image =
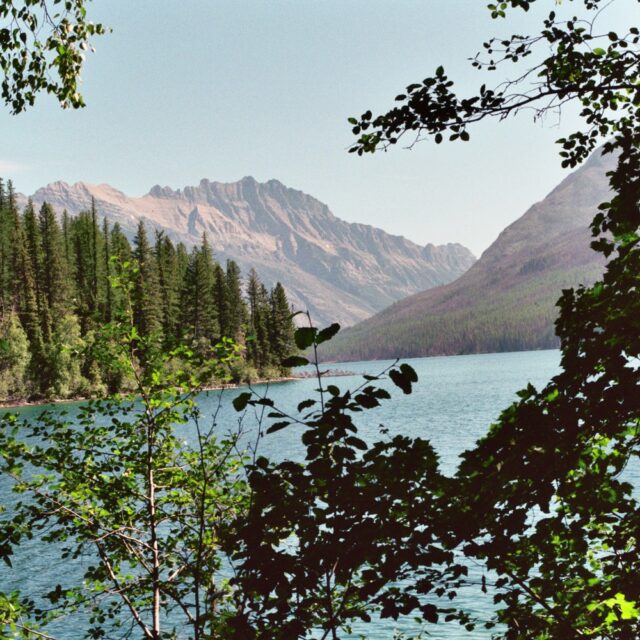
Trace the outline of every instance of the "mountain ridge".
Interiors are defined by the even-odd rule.
[[[596,153],[581,167],[570,174],[541,201],[531,206],[521,217],[505,228],[468,271],[453,282],[415,294],[394,303],[384,310],[339,334],[322,352],[325,360],[360,360],[551,348],[558,347],[553,325],[558,312],[555,305],[562,289],[592,283],[603,273],[604,258],[590,248],[591,236],[589,225],[600,203],[607,200],[610,192],[606,173],[613,165],[613,158]]]
[[[253,265],[270,285],[282,280],[296,308],[309,309],[318,323],[337,321],[348,325],[365,318],[405,295],[452,281],[476,261],[470,251],[457,243],[420,246],[401,236],[392,235],[370,225],[347,222],[336,217],[327,205],[302,191],[288,187],[275,179],[262,183],[247,175],[238,181],[226,183],[203,179],[196,185],[174,189],[168,186],[154,185],[144,196],[132,197],[108,184],[93,185],[86,182],[69,183],[57,181],[39,189],[30,197],[37,207],[47,200],[59,214],[65,209],[73,215],[89,208],[94,197],[99,215],[119,224],[130,236],[141,219],[153,229],[162,230],[174,240],[193,246],[206,232],[219,260],[231,258],[237,261],[245,273]],[[18,205],[25,206],[28,197],[20,196]]]

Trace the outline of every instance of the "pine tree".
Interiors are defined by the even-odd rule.
[[[99,248],[98,241],[99,231],[97,219],[97,212],[95,204],[95,199],[92,195],[91,204],[91,248],[91,273],[93,289],[95,293],[95,298],[97,303],[99,296],[98,282],[99,276],[98,272],[99,268]]]
[[[8,316],[11,311],[12,305],[12,285],[13,275],[11,270],[12,258],[12,244],[11,240],[12,224],[12,212],[8,195],[5,191],[4,182],[0,178],[0,320]]]
[[[132,262],[132,250],[129,241],[122,231],[120,225],[116,222],[112,227],[109,238],[109,248],[111,268],[110,275],[121,278],[124,274],[124,267]],[[112,318],[119,318],[126,309],[126,296],[122,288],[115,288],[110,286],[112,301]],[[111,256],[114,260],[111,264]]]
[[[102,274],[104,279],[104,283],[103,287],[105,292],[104,298],[103,321],[107,323],[111,322],[113,318],[113,292],[111,284],[112,269],[111,266],[111,252],[109,226],[106,216],[103,220],[102,234],[103,258],[103,270]]]
[[[151,246],[148,239],[144,224],[141,220],[138,226],[137,233],[134,240],[135,247],[134,254],[137,270],[134,276],[133,303],[133,317],[134,323],[140,335],[146,337],[160,334],[162,329],[162,312],[160,304],[160,290],[157,266]]]
[[[26,246],[30,259],[33,271],[33,278],[35,290],[37,312],[40,323],[42,336],[45,343],[49,342],[51,338],[52,326],[51,312],[45,292],[45,273],[44,254],[41,234],[33,205],[30,200],[23,214],[23,222],[26,241]]]
[[[41,370],[46,369],[45,347],[40,323],[35,282],[34,269],[28,249],[26,237],[20,218],[16,214],[12,231],[13,257],[12,271],[15,275],[14,286],[14,299],[20,321],[29,341],[31,379],[40,381]],[[45,384],[41,383],[37,387],[43,388]]]
[[[180,275],[178,270],[176,249],[170,239],[161,231],[156,231],[154,252],[158,268],[162,315],[163,333],[167,344],[173,344],[177,341],[180,309]]]
[[[187,339],[197,341],[204,339],[211,342],[217,338],[219,329],[217,318],[214,295],[214,268],[211,249],[204,233],[201,247],[192,249],[184,279],[181,300],[181,305],[183,313],[183,325]]]
[[[71,299],[75,298],[75,266],[73,256],[73,249],[71,233],[71,219],[67,210],[64,208],[62,215],[62,222],[61,226],[62,234],[62,240],[64,251],[64,261],[66,265],[67,273],[67,294],[70,300]]]
[[[76,308],[81,324],[83,336],[88,330],[99,322],[99,292],[96,279],[97,265],[97,256],[95,255],[97,247],[97,239],[95,227],[95,220],[91,212],[81,212],[71,223],[71,241],[74,267],[73,269],[75,282]]]
[[[46,303],[51,315],[52,324],[55,328],[57,320],[64,316],[68,308],[68,266],[65,259],[64,242],[62,231],[56,219],[55,213],[51,206],[45,203],[41,207],[39,215],[39,227],[42,250],[42,271],[38,277],[42,279],[41,285]]]
[[[269,295],[255,270],[249,275],[247,291],[251,312],[243,297],[241,275],[237,264],[229,259],[225,271],[214,259],[206,234],[189,255],[183,243],[175,246],[163,232],[156,232],[155,247],[151,248],[143,222],[138,225],[134,251],[117,223],[111,228],[106,218],[98,225],[95,201],[90,209],[73,218],[64,210],[60,225],[52,207],[45,203],[37,215],[31,202],[21,215],[16,206],[11,181],[6,187],[0,179],[0,328],[14,314],[14,323],[19,322],[29,352],[26,384],[43,394],[60,396],[100,392],[104,380],[115,393],[125,382],[96,361],[95,351],[101,326],[121,316],[131,301],[135,326],[141,336],[163,338],[165,350],[182,342],[191,343],[204,353],[224,335],[243,344],[246,332],[254,335],[247,345],[247,360],[263,375],[291,351],[291,325],[286,294],[279,283]],[[111,281],[119,278],[132,286],[112,288]],[[240,364],[237,375],[244,375]],[[19,335],[12,327],[11,335]]]
[[[249,306],[249,324],[247,340],[247,360],[261,372],[270,364],[269,334],[268,329],[269,307],[268,293],[254,268],[249,271],[247,286],[247,295]]]
[[[228,304],[227,332],[227,336],[239,341],[243,332],[243,327],[247,322],[247,309],[242,292],[242,283],[240,270],[236,262],[228,259],[226,271],[226,288]]]
[[[293,322],[291,310],[284,288],[279,281],[271,291],[270,296],[269,341],[273,363],[275,367],[280,367],[280,363],[287,357],[293,354],[296,349],[294,339],[295,326]]]
[[[220,337],[232,337],[229,330],[230,326],[229,319],[229,303],[225,271],[218,262],[214,267],[214,274],[215,300],[219,329],[219,333]]]

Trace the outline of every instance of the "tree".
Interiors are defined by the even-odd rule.
[[[213,428],[206,428],[192,399],[207,380],[238,354],[231,341],[216,345],[212,358],[187,372],[169,373],[164,366],[173,353],[147,361],[144,354],[153,351],[153,346],[137,333],[130,314],[127,320],[103,328],[111,336],[111,349],[103,353],[110,363],[118,362],[138,381],[134,395],[83,405],[73,422],[62,414],[42,413],[36,421],[19,421],[17,416],[4,414],[0,418],[0,474],[13,483],[14,493],[25,498],[13,505],[12,518],[0,521],[0,558],[10,566],[14,548],[26,539],[41,535],[44,543],[57,543],[62,558],[92,555],[91,563],[85,566],[83,580],[74,585],[45,585],[39,596],[48,606],[38,606],[33,598],[0,595],[0,632],[26,638],[50,637],[46,626],[73,611],[88,614],[87,638],[114,637],[136,629],[139,637],[151,640],[177,636],[167,621],[167,613],[180,615],[180,633],[186,627],[192,640],[221,638],[231,594],[219,577],[221,566],[220,539],[225,528],[246,508],[247,493],[240,474],[242,458],[236,455],[239,432],[217,438]],[[190,425],[190,445],[178,438],[175,426]]]
[[[280,367],[283,360],[295,351],[294,333],[295,329],[292,314],[292,310],[289,304],[284,288],[279,281],[270,292],[270,312],[268,324],[269,342],[272,355],[273,363],[276,367]]]
[[[75,280],[74,287],[77,299],[76,310],[80,318],[83,333],[89,331],[100,319],[99,309],[100,309],[101,290],[99,289],[100,281],[98,277],[99,255],[100,248],[98,244],[99,233],[97,227],[97,221],[94,212],[82,212],[71,221],[71,236],[73,251],[73,272]]]
[[[220,336],[226,336],[231,337],[230,324],[230,318],[229,297],[227,287],[226,273],[219,263],[216,262],[214,269],[214,295],[216,307],[216,315],[218,319],[218,328]]]
[[[43,294],[52,317],[52,321],[54,325],[63,313],[68,303],[68,294],[69,276],[64,247],[64,238],[52,207],[46,203],[41,206],[39,214],[39,228],[42,246],[42,280]]]
[[[249,339],[247,345],[247,360],[261,372],[270,364],[270,351],[268,341],[269,334],[268,329],[269,307],[268,294],[255,269],[251,269],[248,276],[246,288],[249,312],[248,327]]]
[[[120,225],[116,222],[110,230],[109,247],[110,278],[120,278],[124,276],[124,272],[128,269],[132,259],[132,252],[130,244],[127,238],[122,231]],[[113,287],[110,280],[109,285],[112,303],[112,319],[114,320],[119,317],[126,311],[126,301],[122,289]]]
[[[162,231],[156,231],[154,252],[158,268],[160,290],[161,294],[163,333],[165,340],[168,344],[175,344],[178,339],[178,328],[180,313],[180,273],[178,267],[176,250],[170,239]]]
[[[103,220],[102,233],[102,243],[103,273],[104,282],[103,287],[105,291],[104,307],[102,315],[104,322],[108,323],[112,321],[114,312],[113,303],[113,290],[111,286],[112,271],[111,256],[112,258],[111,248],[109,224],[106,216]]]
[[[13,274],[11,270],[12,256],[12,246],[11,239],[14,215],[12,210],[14,206],[12,190],[12,186],[9,182],[9,193],[6,192],[3,181],[0,178],[0,319],[8,315],[12,305],[12,286]]]
[[[640,592],[637,547],[640,506],[623,470],[640,452],[639,370],[634,364],[640,356],[637,275],[640,264],[640,117],[638,27],[630,27],[627,33],[598,33],[598,18],[608,5],[601,0],[583,0],[584,16],[562,21],[551,11],[537,35],[489,40],[472,63],[481,70],[489,71],[542,54],[541,62],[492,89],[483,84],[477,94],[460,99],[443,67],[395,98],[402,104],[376,117],[369,111],[350,121],[358,138],[351,151],[361,154],[389,147],[409,135],[411,144],[431,136],[437,144],[445,139],[467,141],[474,123],[491,117],[504,118],[531,107],[537,117],[572,102],[579,104],[584,127],[559,140],[563,166],[576,166],[604,141],[601,152],[617,154],[617,167],[608,174],[613,194],[592,221],[593,247],[610,259],[601,283],[564,292],[559,304],[558,335],[561,341],[562,371],[545,389],[526,388],[474,449],[466,453],[449,493],[449,508],[442,534],[449,548],[458,549],[497,576],[491,587],[498,606],[495,621],[505,625],[499,637],[552,639],[586,637],[626,639],[640,635]],[[528,10],[536,0],[512,0],[489,6],[494,19],[506,18],[511,10]]]
[[[474,123],[489,117],[503,118],[532,105],[539,115],[573,100],[579,102],[586,127],[560,140],[563,165],[575,166],[604,139],[603,152],[617,154],[617,167],[609,175],[613,196],[593,219],[594,247],[611,259],[601,283],[563,292],[557,329],[561,342],[563,371],[541,391],[529,386],[474,448],[466,452],[454,478],[444,478],[433,464],[423,486],[400,474],[432,459],[427,445],[413,458],[409,446],[393,458],[394,476],[381,496],[375,490],[389,468],[384,463],[369,476],[362,468],[357,474],[372,493],[354,496],[355,478],[342,487],[341,480],[351,465],[383,462],[382,444],[350,443],[363,451],[360,459],[348,445],[353,423],[347,414],[379,401],[378,395],[364,399],[328,386],[329,404],[320,397],[320,409],[300,417],[274,407],[269,432],[299,424],[307,454],[305,463],[257,461],[250,476],[255,499],[237,548],[240,562],[236,567],[241,605],[235,633],[237,638],[266,638],[285,628],[287,637],[307,638],[315,626],[323,637],[336,638],[351,616],[367,620],[376,607],[386,617],[420,614],[425,621],[453,620],[472,632],[479,622],[455,599],[462,584],[496,603],[495,617],[485,622],[495,638],[510,640],[557,640],[582,637],[623,640],[640,636],[640,566],[637,549],[640,514],[637,492],[624,472],[640,455],[640,296],[637,291],[640,268],[640,113],[638,32],[597,34],[596,19],[606,5],[598,0],[584,0],[587,19],[558,20],[552,11],[538,36],[491,40],[484,46],[490,59],[476,58],[473,64],[488,71],[550,49],[539,65],[493,90],[483,85],[477,95],[458,99],[443,68],[397,97],[403,105],[375,118],[370,111],[351,121],[358,139],[351,150],[360,154],[396,144],[401,137],[466,140]],[[432,496],[415,520],[400,512],[381,531],[374,528],[386,513],[376,515],[358,540],[354,533],[369,509],[393,495],[397,477],[409,502]],[[396,562],[388,567],[375,555],[393,532],[408,524],[425,537],[396,539],[391,546]],[[510,9],[528,10],[535,0],[514,0],[490,6],[493,18],[505,18]],[[299,348],[317,347],[323,332],[311,327],[295,332]],[[412,384],[395,372],[391,379],[409,392]],[[245,403],[268,404],[267,399],[249,395]],[[276,530],[274,538],[256,536],[259,531]],[[300,404],[299,411],[318,405],[311,399]],[[307,362],[293,357],[284,363],[296,366]],[[371,553],[359,567],[360,552]],[[362,588],[357,597],[350,601],[350,591]],[[318,549],[328,537],[334,543]]]
[[[15,209],[13,218],[12,241],[13,248],[12,257],[12,271],[15,277],[14,284],[13,297],[19,318],[28,338],[31,355],[30,362],[30,368],[32,374],[46,368],[45,349],[38,310],[38,305],[34,269],[28,249],[24,230],[21,219]]]
[[[23,212],[23,223],[26,247],[33,270],[33,281],[35,293],[38,317],[40,322],[42,335],[45,342],[50,339],[52,327],[52,320],[48,300],[45,294],[45,258],[42,241],[42,236],[33,205],[30,201]]]
[[[227,335],[235,340],[239,340],[243,326],[247,320],[247,311],[242,292],[242,286],[240,269],[235,261],[228,259],[226,270],[226,288],[228,300],[228,320]]]
[[[161,332],[162,324],[162,311],[160,307],[160,287],[158,276],[157,264],[150,244],[148,240],[144,223],[140,221],[134,241],[135,247],[133,255],[135,259],[137,268],[134,278],[135,287],[132,298],[134,324],[140,335],[145,337],[156,336]]]
[[[28,391],[28,375],[30,356],[28,339],[16,314],[10,314],[0,325],[0,398],[24,397]]]
[[[78,90],[79,78],[84,61],[84,52],[93,48],[90,43],[93,37],[107,32],[103,25],[93,23],[87,19],[86,0],[1,0],[0,5],[0,66],[3,71],[2,98],[15,115],[34,104],[38,93],[45,92],[55,96],[63,108],[70,107],[76,108],[84,106],[84,101]]]
[[[182,305],[183,319],[182,324],[188,338],[195,342],[202,341],[211,344],[218,335],[219,329],[215,299],[215,284],[214,265],[212,252],[205,233],[203,235],[200,247],[192,250],[187,267],[182,288]]]

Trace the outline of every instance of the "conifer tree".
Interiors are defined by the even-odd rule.
[[[296,351],[294,336],[295,326],[293,322],[292,313],[284,288],[278,281],[270,293],[269,341],[270,350],[274,366],[279,367],[282,361]]]
[[[160,304],[160,290],[157,266],[151,245],[149,242],[144,224],[141,220],[138,226],[137,233],[134,240],[135,248],[133,256],[137,264],[137,269],[134,278],[133,303],[133,319],[140,336],[147,337],[160,334],[162,327],[162,312]]]
[[[104,216],[102,229],[103,263],[103,272],[102,274],[104,281],[103,287],[105,292],[103,318],[104,322],[111,322],[113,318],[113,293],[111,283],[111,277],[112,273],[111,264],[111,248],[108,219]]]
[[[269,294],[254,269],[250,275],[247,292],[251,306],[250,314],[243,296],[240,268],[233,260],[227,261],[226,271],[215,261],[207,237],[189,254],[184,244],[174,245],[164,233],[156,232],[155,246],[151,248],[143,223],[139,225],[134,250],[117,222],[111,227],[106,218],[98,225],[98,212],[93,201],[91,209],[72,218],[65,210],[60,224],[52,207],[45,202],[37,215],[31,202],[21,215],[16,205],[12,184],[0,182],[0,327],[5,327],[14,313],[10,335],[24,335],[24,344],[28,346],[29,367],[24,384],[17,382],[18,387],[57,397],[101,393],[106,384],[112,393],[127,383],[98,361],[102,325],[121,318],[131,300],[136,328],[141,337],[153,336],[163,340],[163,349],[187,342],[205,354],[223,335],[245,344],[245,334],[253,334],[247,346],[247,361],[263,375],[291,351],[289,310],[284,289],[279,285]],[[112,287],[113,281],[130,281],[133,287],[129,297],[125,287]],[[244,363],[238,363],[235,373],[239,379],[244,376]]]
[[[45,273],[44,254],[40,229],[32,202],[30,200],[23,214],[23,220],[26,245],[33,271],[33,279],[35,291],[37,312],[40,323],[42,336],[45,343],[51,339],[52,324],[51,313],[45,291]]]
[[[91,272],[93,288],[97,301],[98,299],[98,275],[99,255],[98,238],[99,232],[97,218],[97,214],[94,197],[91,198],[91,241],[91,264],[92,270]]]
[[[62,228],[64,251],[66,262],[70,266],[72,262],[71,246],[70,233],[70,218],[67,210],[64,208],[62,215]]]
[[[13,252],[13,266],[12,270],[15,275],[14,284],[14,299],[22,327],[25,331],[28,339],[31,356],[30,361],[30,369],[31,377],[35,380],[39,378],[39,374],[46,365],[44,343],[39,316],[34,271],[30,255],[28,250],[26,236],[20,218],[16,215],[14,219],[14,224],[12,236]]]
[[[7,317],[10,312],[12,304],[12,284],[13,274],[11,273],[12,253],[11,233],[12,231],[12,214],[7,194],[2,180],[0,178],[0,319]]]
[[[216,310],[218,321],[220,336],[232,337],[229,330],[230,326],[229,319],[229,302],[227,288],[226,275],[224,270],[219,263],[216,262],[214,268],[214,281]]]
[[[62,214],[61,226],[62,236],[62,240],[64,255],[64,261],[66,265],[67,289],[67,295],[70,300],[75,298],[75,265],[73,257],[73,250],[71,226],[71,218],[66,208]]]
[[[52,326],[55,326],[57,319],[61,319],[67,310],[68,302],[68,266],[65,259],[64,242],[62,231],[56,219],[55,213],[52,207],[45,202],[40,209],[39,218],[39,228],[42,247],[42,271],[38,277],[42,279],[41,285],[46,303],[51,315]]]
[[[132,262],[132,250],[129,241],[122,231],[118,222],[115,222],[111,230],[109,237],[109,243],[110,263],[113,256],[113,262],[111,265],[110,275],[119,277],[123,277],[123,267]],[[112,299],[112,318],[118,318],[125,310],[126,298],[122,289],[110,286]]]
[[[211,250],[206,235],[204,233],[201,246],[192,250],[185,275],[182,292],[183,325],[186,337],[196,341],[203,339],[211,341],[218,337],[219,329],[214,296],[214,268]]]
[[[261,372],[270,364],[269,334],[268,330],[269,306],[268,293],[264,285],[261,281],[255,269],[250,269],[247,285],[247,295],[249,306],[249,323],[247,347],[247,360]]]
[[[237,340],[241,337],[243,330],[243,326],[247,321],[247,310],[242,291],[242,282],[240,269],[235,261],[228,259],[226,271],[226,287],[228,303],[228,309],[227,328],[228,336]]]
[[[74,267],[76,301],[76,309],[81,322],[82,331],[84,335],[99,319],[98,309],[99,301],[99,293],[96,280],[97,257],[95,253],[97,241],[94,228],[95,220],[90,212],[81,212],[71,223],[71,236]]]
[[[161,231],[156,231],[154,251],[158,269],[162,316],[163,333],[166,342],[172,344],[178,339],[178,330],[180,309],[179,304],[180,286],[179,273],[177,267],[177,257],[176,250],[170,239]]]

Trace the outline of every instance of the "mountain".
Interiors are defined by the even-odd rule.
[[[606,172],[613,167],[614,158],[596,153],[580,168],[571,174],[542,201],[532,206],[522,217],[506,228],[470,269],[454,282],[416,294],[397,302],[376,315],[339,334],[323,351],[323,358],[333,360],[360,360],[553,348],[558,346],[553,324],[557,315],[556,302],[564,288],[593,283],[603,272],[604,258],[590,248],[591,237],[589,225],[600,203],[607,200],[610,194]]]
[[[175,190],[156,185],[143,197],[130,197],[108,185],[53,183],[36,191],[31,197],[37,206],[46,201],[60,213],[65,209],[72,215],[88,209],[94,197],[98,213],[119,224],[131,236],[141,218],[149,227],[163,230],[174,240],[194,245],[206,232],[219,261],[234,258],[245,272],[254,266],[269,285],[281,280],[295,308],[310,310],[315,322],[322,323],[337,321],[347,326],[363,319],[399,299],[417,291],[452,281],[470,267],[476,259],[467,249],[458,244],[420,246],[402,237],[392,235],[369,225],[348,223],[334,216],[326,205],[303,192],[289,188],[275,179],[261,184],[249,176],[233,184],[201,180],[198,186]],[[19,205],[26,205],[26,196],[20,196]]]

